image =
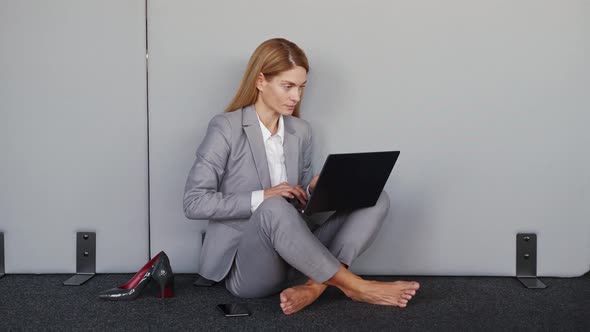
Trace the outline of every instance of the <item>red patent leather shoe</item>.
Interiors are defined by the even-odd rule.
[[[162,251],[155,256],[138,272],[125,284],[116,288],[110,289],[102,293],[98,297],[99,299],[116,301],[127,300],[132,300],[137,298],[151,280],[155,281],[159,284],[160,290],[157,298],[174,297],[174,277],[168,257],[163,251]]]

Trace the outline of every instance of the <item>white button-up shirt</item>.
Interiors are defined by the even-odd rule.
[[[287,176],[286,171],[284,150],[283,146],[284,138],[284,120],[282,115],[279,116],[278,129],[276,134],[272,135],[270,131],[263,124],[259,117],[258,118],[262,133],[265,148],[271,183],[271,188],[283,182],[287,182]],[[251,201],[251,210],[253,213],[264,200],[264,190],[260,190],[252,192]]]

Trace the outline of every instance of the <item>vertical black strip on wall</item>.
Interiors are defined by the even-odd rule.
[[[148,261],[151,256],[151,207],[150,176],[150,123],[149,100],[149,56],[148,33],[148,0],[145,0],[145,37],[146,53],[145,57],[146,63],[146,108],[147,130],[147,208],[148,230]]]

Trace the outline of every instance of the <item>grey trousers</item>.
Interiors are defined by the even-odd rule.
[[[375,206],[351,211],[334,213],[328,220],[312,232],[311,228],[293,206],[283,198],[275,197],[265,200],[252,215],[239,243],[235,260],[225,280],[226,287],[233,295],[248,298],[264,297],[279,292],[288,280],[288,272],[292,267],[318,283],[323,283],[333,277],[339,269],[340,262],[350,266],[354,259],[364,252],[373,241],[381,227],[389,209],[390,201],[386,192],[382,192]]]

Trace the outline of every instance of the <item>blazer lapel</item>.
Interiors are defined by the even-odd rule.
[[[285,135],[284,139],[283,146],[285,157],[285,165],[287,173],[287,182],[291,185],[295,185],[299,184],[299,148],[300,144],[298,136],[294,135],[294,131],[290,125],[289,117],[284,117]]]
[[[251,105],[243,108],[242,113],[243,119],[242,124],[248,140],[254,159],[259,179],[263,189],[266,189],[271,187],[270,177],[264,144],[262,138],[262,134],[254,107]]]

